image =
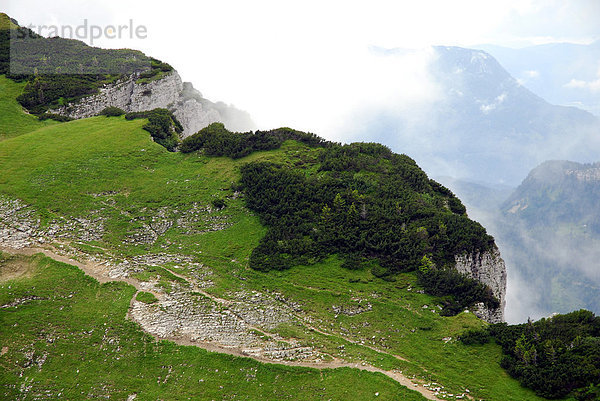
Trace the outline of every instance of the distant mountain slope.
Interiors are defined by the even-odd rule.
[[[494,233],[498,238],[510,269],[514,269],[528,287],[525,292],[538,294],[534,303],[536,308],[543,313],[562,312],[578,308],[586,308],[596,312],[600,310],[600,163],[582,164],[566,161],[548,161],[534,169],[503,205]]]
[[[522,86],[488,53],[477,50],[454,47],[435,47],[435,56],[429,67],[430,74],[441,94],[439,99],[428,106],[423,118],[417,122],[411,121],[414,116],[401,113],[375,112],[369,117],[376,127],[368,132],[359,131],[370,138],[383,141],[394,148],[410,154],[431,174],[438,176],[448,175],[472,181],[517,185],[529,170],[545,160],[564,158],[583,162],[593,160],[600,153],[600,123],[593,115],[580,109],[552,105]],[[403,52],[391,51],[381,52],[389,58]]]
[[[600,163],[588,164],[583,164],[567,161],[548,161],[535,168],[503,205],[503,212],[507,215],[512,215],[529,225],[573,224],[592,234],[600,235],[600,172]]]
[[[467,206],[469,215],[473,218],[473,208],[489,210],[499,208],[513,192],[515,188],[503,185],[498,185],[494,186],[486,183],[480,183],[457,179],[452,177],[443,176],[434,178],[452,190]]]
[[[443,177],[439,179],[464,201],[470,217],[482,223],[496,239],[506,262],[508,274],[507,319],[511,322],[523,322],[529,317],[536,319],[555,312],[564,313],[581,307],[600,313],[600,201],[600,163],[584,164],[568,161],[547,161],[532,170],[518,188],[512,190],[496,188]]]
[[[568,43],[553,43],[516,49],[490,45],[482,45],[477,47],[490,53],[517,79],[526,87],[553,104],[576,106],[594,114],[600,117],[600,40],[587,45]]]

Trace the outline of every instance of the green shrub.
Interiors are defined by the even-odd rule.
[[[485,344],[489,342],[491,338],[489,331],[486,329],[472,329],[466,331],[459,336],[459,341],[466,345],[474,345],[476,344],[481,345]]]
[[[418,270],[417,275],[419,282],[424,288],[427,293],[438,296],[446,297],[450,297],[443,302],[443,310],[439,313],[443,316],[452,316],[457,314],[466,308],[470,307],[479,302],[483,302],[489,309],[494,309],[499,307],[499,301],[493,294],[490,288],[478,281],[470,278],[460,273],[453,268],[432,268],[426,271]]]
[[[136,300],[147,304],[150,304],[158,302],[158,300],[152,293],[146,292],[138,292],[136,296]]]
[[[359,270],[363,268],[364,266],[364,261],[365,261],[363,257],[357,254],[351,254],[346,256],[341,266],[349,270]]]
[[[113,117],[117,117],[125,114],[127,113],[123,110],[117,107],[110,106],[101,111],[98,115],[100,116]]]
[[[575,399],[578,401],[595,401],[600,400],[600,385],[596,384],[591,384],[588,386],[577,389],[574,393]]]
[[[183,127],[173,114],[172,112],[166,109],[158,108],[150,111],[148,111],[127,113],[125,116],[126,120],[130,120],[142,118],[148,118],[148,123],[142,128],[150,133],[154,141],[172,152],[176,150],[180,142],[179,136],[183,131]]]
[[[74,119],[67,116],[60,115],[51,113],[45,113],[40,115],[39,114],[38,118],[40,121],[49,120],[53,120],[59,122],[66,122],[73,121]]]
[[[227,206],[226,202],[222,199],[213,199],[211,203],[214,208],[218,210],[220,210],[226,207]]]

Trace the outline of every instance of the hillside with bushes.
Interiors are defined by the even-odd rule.
[[[472,255],[473,270],[486,267],[483,256],[497,250],[494,240],[480,224],[468,218],[464,205],[451,191],[428,177],[412,158],[375,143],[337,144],[291,128],[237,133],[217,122],[182,140],[182,125],[171,111],[161,108],[132,113],[110,106],[94,117],[72,120],[54,116],[51,107],[91,92],[118,76],[99,71],[80,75],[36,74],[17,77],[0,71],[1,127],[0,148],[0,321],[0,385],[0,399],[263,399],[433,400],[437,399],[540,400],[544,397],[594,398],[597,391],[598,347],[597,317],[584,311],[522,326],[491,325],[475,316],[480,308],[501,309],[503,305],[489,285],[456,271],[457,256]],[[129,61],[140,78],[152,80],[170,68],[150,58],[150,69],[138,69],[139,53],[105,53],[108,65]],[[95,53],[85,45],[57,40],[58,44],[93,58]],[[1,34],[19,29],[15,23],[0,20]],[[6,41],[0,43],[2,65],[6,68]]]
[[[232,147],[235,157],[209,155],[202,146],[189,153],[171,152],[159,145],[143,127],[150,123],[150,115],[130,120],[111,109],[102,116],[68,122],[38,121],[28,132],[0,141],[0,245],[9,251],[0,264],[1,304],[15,306],[0,309],[3,321],[30,323],[4,326],[0,339],[9,350],[0,357],[7,379],[2,397],[15,398],[27,394],[61,394],[75,400],[91,394],[100,396],[136,393],[143,399],[169,391],[202,398],[208,394],[278,399],[278,395],[310,400],[316,392],[330,398],[364,399],[379,392],[379,399],[418,399],[422,396],[397,384],[403,383],[427,396],[468,393],[492,400],[511,394],[512,399],[529,400],[537,398],[504,373],[498,362],[501,349],[492,343],[477,351],[455,340],[463,330],[485,325],[469,311],[443,317],[441,311],[455,299],[452,294],[427,295],[415,271],[434,264],[442,271],[444,253],[456,248],[436,245],[434,225],[427,237],[415,237],[431,255],[414,266],[393,270],[390,254],[348,248],[342,236],[331,241],[307,236],[315,251],[313,261],[305,253],[291,253],[285,270],[265,270],[252,263],[265,240],[281,233],[281,227],[256,207],[258,188],[245,174],[247,169],[263,169],[281,182],[293,178],[299,185],[288,188],[303,193],[305,185],[318,189],[320,176],[325,187],[307,201],[331,201],[331,218],[346,219],[355,187],[370,215],[379,213],[369,205],[380,184],[378,174],[395,174],[405,190],[421,184],[424,196],[417,189],[396,201],[407,201],[407,232],[425,225],[428,218],[467,220],[458,200],[428,179],[408,157],[396,155],[377,145],[343,147],[294,130],[285,129],[241,135],[244,139]],[[270,365],[249,361],[247,357],[288,365],[285,376],[275,368],[271,375],[281,377],[264,394],[249,387],[228,386],[222,372],[245,369],[256,386],[266,383]],[[93,281],[83,281],[64,266],[22,258],[21,252],[41,252],[76,265],[100,281],[125,281],[96,287]],[[356,152],[363,155],[351,174],[345,174],[335,165],[336,155],[330,152]],[[164,377],[161,366],[172,366],[173,386],[148,387],[148,381]],[[60,383],[71,367],[79,370],[80,390]],[[225,353],[237,352],[234,358],[182,348],[177,344],[195,344]],[[307,223],[327,233],[327,225],[321,225],[322,204],[316,216],[307,216]],[[111,330],[89,340],[86,333],[105,322]],[[47,296],[59,280],[67,291],[67,298]],[[292,201],[283,217],[297,222],[299,205]],[[363,392],[348,391],[347,383],[364,380]],[[215,366],[211,372],[185,366],[197,364]],[[86,301],[90,294],[99,294],[97,308]],[[295,242],[307,227],[289,231]],[[70,304],[74,311],[62,316],[59,308]],[[172,353],[184,355],[187,362],[168,359]],[[419,214],[408,214],[410,205],[424,208]],[[47,316],[42,322],[29,320],[30,315]],[[187,386],[184,376],[204,386]],[[299,380],[303,377],[319,385],[318,389]],[[80,349],[82,354],[65,353],[64,349]],[[195,322],[202,322],[212,328],[206,331]],[[12,113],[15,120],[22,111],[16,107]],[[361,220],[362,204],[354,204]],[[81,355],[86,355],[86,368],[82,370]],[[347,209],[333,209],[343,200]],[[123,379],[142,374],[135,382]],[[110,296],[103,295],[103,288],[111,288]],[[117,369],[119,378],[107,374]]]
[[[81,41],[59,38],[44,38],[27,28],[19,27],[14,20],[10,20],[6,14],[1,14],[5,23],[0,24],[0,73],[17,82],[26,82],[24,89],[18,98],[19,103],[33,114],[38,115],[86,96],[98,93],[103,86],[117,81],[133,74],[138,74],[141,80],[159,79],[173,69],[170,65],[149,57],[138,51],[126,49],[109,50],[89,46]]]

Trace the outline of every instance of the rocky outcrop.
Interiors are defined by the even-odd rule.
[[[600,181],[600,163],[595,164],[588,167],[583,167],[580,169],[566,170],[565,173],[566,176],[573,176],[577,181],[589,183]]]
[[[496,309],[487,308],[483,303],[478,304],[474,312],[480,318],[490,323],[504,322],[504,316],[507,276],[505,264],[497,248],[492,250],[480,253],[465,254],[455,256],[455,267],[461,273],[482,283],[487,285],[492,291],[494,295],[500,302],[500,306]]]
[[[245,131],[254,129],[254,125],[248,114],[223,103],[214,103],[204,98],[200,92],[193,88],[192,83],[183,83],[179,75],[175,70],[160,79],[147,82],[139,79],[139,75],[133,75],[102,88],[98,94],[89,96],[55,110],[55,113],[77,119],[86,118],[94,116],[107,107],[111,106],[120,108],[128,112],[134,112],[150,110],[157,108],[166,108],[172,111],[184,128],[182,138],[189,136],[210,124],[214,122],[223,122],[227,128],[233,131]]]
[[[55,242],[84,241],[101,241],[106,232],[105,225],[107,217],[104,208],[91,210],[86,217],[58,217],[48,222],[42,226],[40,213],[32,206],[26,204],[20,200],[0,195],[0,246],[4,246],[17,249]],[[168,230],[173,229],[186,235],[194,235],[223,230],[232,224],[228,214],[218,214],[211,205],[202,205],[194,202],[187,205],[174,209],[164,207],[156,209],[143,209],[139,215],[130,216],[130,224],[123,242],[136,245],[154,244],[159,238],[163,238]],[[88,194],[98,198],[102,198],[103,203],[115,206],[111,202],[116,193],[109,192],[102,194]],[[169,247],[166,243],[161,247]]]
[[[155,286],[150,286],[147,290],[154,292],[160,300],[154,304],[148,304],[138,301],[133,301],[129,316],[142,326],[144,330],[158,337],[195,344],[200,343],[209,344],[221,348],[239,350],[243,356],[252,356],[277,361],[313,361],[322,359],[322,355],[311,347],[304,345],[295,339],[288,339],[263,330],[273,330],[281,324],[293,322],[294,318],[291,310],[281,303],[259,292],[240,292],[232,295],[232,300],[212,299],[199,293],[182,290],[165,293]]]

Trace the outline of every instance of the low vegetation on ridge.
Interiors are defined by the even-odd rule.
[[[78,99],[97,93],[103,85],[115,82],[133,74],[138,74],[140,79],[145,80],[156,79],[173,70],[170,65],[149,57],[138,51],[126,49],[102,49],[89,46],[80,41],[55,37],[46,39],[27,28],[17,27],[12,23],[0,25],[0,75],[4,74],[17,82],[26,82],[25,88],[18,98],[19,103],[33,114],[39,115]],[[13,50],[11,58],[11,45]]]
[[[466,309],[481,301],[492,309],[500,306],[488,287],[455,271],[455,255],[494,250],[494,240],[481,225],[469,219],[463,204],[451,191],[429,178],[411,158],[374,143],[337,144],[290,128],[234,134],[217,122],[180,142],[181,126],[170,110],[160,109],[131,114],[113,107],[92,118],[70,122],[52,113],[52,109],[98,91],[100,87],[134,73],[140,83],[156,80],[173,70],[169,65],[131,50],[101,51],[78,42],[36,37],[0,14],[0,228],[9,234],[0,243],[13,241],[27,251],[40,246],[52,254],[100,264],[108,277],[126,281],[101,284],[78,269],[41,255],[15,256],[0,252],[0,397],[8,399],[46,398],[189,399],[346,399],[423,400],[411,386],[445,399],[532,400],[570,396],[580,400],[598,400],[600,363],[599,318],[585,311],[522,325],[487,325]],[[165,341],[159,338],[184,339],[184,344],[215,345],[215,339],[179,337],[180,325],[169,336],[155,333],[132,315],[138,307],[180,319],[184,315],[209,326],[231,319],[232,325],[217,326],[235,336],[255,339],[244,344],[243,356],[267,344],[284,353],[275,361],[291,364],[313,357],[311,364],[337,368],[317,369],[260,362]],[[8,46],[11,30],[31,35],[49,70],[9,75]],[[42,54],[44,47],[79,52],[78,57],[58,59]],[[68,68],[93,69],[91,74],[62,75]],[[391,379],[395,374],[412,381],[408,388]],[[24,113],[21,105],[40,118]]]
[[[326,141],[314,135],[288,129],[251,133],[230,133],[221,123],[215,123],[182,141],[182,152],[198,151],[210,156],[226,156],[237,159],[258,151],[277,149],[287,140],[297,140],[317,150],[312,158],[299,158],[293,166],[259,161],[247,164],[241,168],[241,189],[245,192],[247,206],[258,214],[269,230],[250,256],[250,267],[263,271],[287,269],[295,265],[314,263],[332,254],[344,256],[346,268],[360,269],[377,261],[372,267],[375,276],[391,279],[399,272],[416,271],[428,291],[446,297],[443,314],[453,315],[479,302],[483,302],[492,309],[500,306],[489,288],[454,271],[455,255],[492,250],[494,241],[479,224],[470,220],[462,203],[446,188],[431,179],[407,155],[397,155],[383,145],[368,143],[342,145]]]

